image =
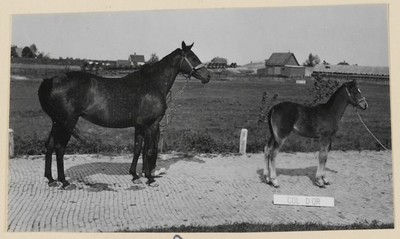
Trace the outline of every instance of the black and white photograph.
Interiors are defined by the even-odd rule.
[[[4,81],[9,90],[7,120],[6,229],[7,233],[55,232],[92,233],[167,233],[164,238],[191,238],[192,233],[263,233],[263,237],[278,232],[310,232],[360,231],[375,233],[389,230],[389,238],[395,227],[393,135],[393,87],[390,36],[391,3],[350,3],[346,4],[242,7],[139,9],[132,8],[85,11],[26,13],[18,11],[9,16],[9,74]]]

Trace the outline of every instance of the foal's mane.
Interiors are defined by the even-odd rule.
[[[328,107],[332,105],[336,98],[340,96],[339,95],[343,90],[344,89],[349,86],[352,86],[356,84],[355,82],[348,82],[343,84],[333,93],[325,104],[321,104],[327,106],[328,106]]]

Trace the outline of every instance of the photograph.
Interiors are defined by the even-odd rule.
[[[9,75],[9,95],[7,175],[6,233],[55,232],[86,233],[170,233],[166,238],[183,239],[185,233],[258,233],[320,231],[393,231],[395,227],[391,100],[392,84],[391,76],[389,3],[367,4],[354,4],[303,6],[273,6],[187,9],[115,10],[68,12],[18,13],[10,14]]]

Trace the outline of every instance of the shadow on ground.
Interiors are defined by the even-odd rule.
[[[86,177],[97,174],[112,175],[120,175],[118,176],[126,175],[130,175],[129,171],[131,163],[104,162],[94,162],[92,163],[88,163],[71,167],[66,170],[65,174],[73,180],[84,181]],[[200,159],[193,155],[187,154],[179,154],[167,159],[163,160],[159,158],[157,161],[156,169],[163,168],[167,169],[172,165],[176,163],[181,161],[190,162],[201,163],[205,163],[205,161]],[[142,170],[143,164],[138,162],[137,167],[137,173],[139,174]]]
[[[311,167],[303,168],[287,169],[277,168],[276,171],[277,177],[279,177],[279,175],[296,176],[307,176],[310,180],[310,181],[314,183],[315,175],[317,170],[317,166],[313,166]],[[266,183],[266,181],[263,174],[263,169],[259,169],[258,171],[257,169],[257,175],[258,173],[261,182]],[[326,168],[326,171],[329,172],[333,173],[337,173],[337,171],[336,170],[332,170],[328,168]]]

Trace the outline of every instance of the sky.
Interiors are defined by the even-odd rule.
[[[363,66],[389,66],[388,25],[388,9],[386,4],[292,7],[179,10],[136,11],[122,12],[43,14],[12,15],[12,44],[21,47],[35,44],[39,51],[49,53],[52,58],[65,57],[100,60],[127,60],[130,54],[144,55],[147,61],[154,52],[160,59],[180,47],[183,40],[188,44],[194,43],[193,51],[205,63],[216,57],[227,58],[228,63],[235,62],[240,65],[252,62],[262,62],[275,52],[293,52],[300,65],[307,59],[309,54],[318,55],[321,60],[333,64],[345,61],[352,65],[357,64]]]

